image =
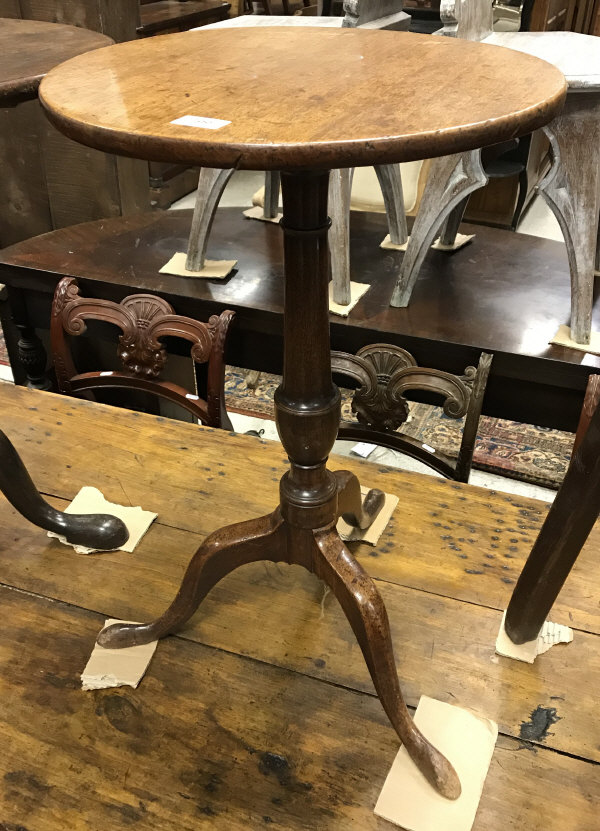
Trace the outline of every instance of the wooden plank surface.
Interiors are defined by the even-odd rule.
[[[138,827],[146,829],[240,829],[274,827],[290,829],[387,829],[392,827],[371,812],[398,745],[376,699],[174,637],[161,644],[140,687],[82,693],[78,678],[102,621],[97,614],[1,588],[0,597],[5,618],[0,646],[0,733],[3,749],[0,759],[0,816],[5,827],[53,831],[66,828],[89,831]],[[600,768],[544,748],[535,753],[521,748],[517,741],[499,738],[474,827],[476,831],[508,829],[534,831],[596,831],[597,805],[600,795]]]
[[[333,596],[324,596],[321,582],[298,567],[258,563],[238,570],[217,585],[183,633],[162,643],[140,690],[82,694],[76,681],[104,616],[143,620],[158,615],[172,598],[188,560],[206,533],[222,524],[272,509],[285,462],[280,445],[5,385],[0,386],[1,425],[20,450],[37,483],[61,507],[84,484],[97,484],[109,499],[159,511],[159,517],[133,555],[116,552],[89,557],[77,555],[22,520],[2,499],[0,567],[5,625],[1,641],[0,700],[7,703],[0,720],[10,752],[0,766],[16,808],[3,807],[0,820],[38,829],[124,827],[126,822],[141,822],[145,828],[164,828],[177,814],[177,827],[186,828],[199,817],[216,828],[264,827],[266,816],[288,828],[387,828],[371,810],[398,743],[377,702],[358,646]],[[552,616],[579,627],[572,645],[556,647],[531,666],[500,658],[492,651],[501,613],[514,581],[545,511],[541,503],[337,457],[331,467],[355,469],[364,483],[399,493],[402,502],[377,550],[359,544],[354,551],[376,581],[388,608],[403,691],[413,707],[422,693],[470,708],[499,721],[501,734],[475,827],[592,830],[599,787],[600,733],[595,710],[600,679],[598,538],[596,529]],[[98,733],[96,711],[106,697],[117,722],[135,725]],[[23,670],[37,664],[44,678],[25,695]],[[268,752],[287,759],[283,768],[267,769],[257,763]],[[31,704],[42,707],[45,736],[37,735]],[[213,792],[204,772],[213,765],[224,782]],[[87,794],[96,764],[109,779]],[[198,773],[191,794],[181,777],[196,764]],[[311,784],[309,798],[293,784],[299,781]],[[77,781],[68,781],[67,770],[76,764]],[[342,747],[352,722],[352,747]],[[533,728],[533,711],[547,724]],[[164,770],[159,760],[178,758]],[[138,750],[145,763],[128,759]]]
[[[90,483],[90,470],[95,483],[109,500],[137,504],[159,513],[161,523],[205,536],[226,522],[235,522],[268,512],[278,503],[278,481],[288,463],[280,444],[229,434],[225,452],[216,431],[51,395],[39,396],[35,391],[1,386],[0,399],[3,426],[30,467],[41,490],[71,500],[82,485]],[[363,547],[357,553],[372,577],[498,609],[505,609],[513,586],[548,508],[544,503],[351,459],[332,457],[332,467],[353,470],[368,487],[378,485],[400,496],[401,504],[376,550]],[[600,527],[595,529],[555,606],[555,618],[583,630],[600,633],[600,593],[590,588],[600,547]]]

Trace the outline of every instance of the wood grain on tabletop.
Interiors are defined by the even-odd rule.
[[[79,54],[110,45],[114,42],[107,36],[78,27],[30,20],[12,19],[0,19],[0,100],[10,96],[31,94],[35,98],[40,81],[47,72],[57,65]]]
[[[0,755],[0,815],[5,826],[43,831],[140,828],[193,830],[200,823],[215,829],[284,827],[293,831],[349,827],[385,831],[390,824],[374,815],[373,807],[399,743],[376,699],[175,637],[160,644],[140,687],[81,692],[79,677],[103,618],[96,614],[0,587],[4,621],[0,649],[0,735],[4,752]],[[542,747],[535,753],[516,741],[502,736],[498,739],[473,831],[522,831],[525,821],[529,831],[595,831],[600,790],[600,768]]]
[[[159,518],[138,547],[134,556],[117,552],[90,557],[80,556],[56,542],[51,542],[11,510],[0,533],[0,567],[3,583],[122,619],[147,620],[161,613],[175,594],[186,564],[205,534],[225,523],[267,512],[276,504],[279,475],[286,469],[280,445],[8,386],[0,399],[3,425],[42,489],[70,499],[84,483],[97,485],[108,499],[159,511]],[[377,580],[389,614],[400,675],[408,703],[415,705],[422,693],[473,708],[499,721],[502,732],[517,738],[537,706],[555,708],[560,719],[544,742],[555,749],[600,760],[597,728],[589,729],[600,675],[599,637],[579,631],[570,647],[557,647],[533,668],[494,656],[495,638],[513,583],[502,583],[504,573],[515,579],[530,548],[522,531],[506,547],[509,558],[490,546],[513,528],[494,533],[512,515],[516,523],[525,511],[539,522],[545,508],[534,500],[519,500],[517,508],[504,495],[337,457],[331,466],[354,468],[366,485],[383,487],[401,496],[401,505],[378,547],[357,546],[360,561]],[[323,598],[322,583],[302,569],[259,563],[234,571],[209,595],[183,634],[186,638],[360,690],[373,691],[358,645],[334,597]],[[600,594],[593,566],[599,540],[595,533],[568,584],[577,619],[593,620]],[[482,565],[469,573],[454,548],[440,540],[447,528],[437,526],[439,516],[464,528],[474,541],[455,544]],[[569,610],[562,596],[553,619],[569,623]]]
[[[144,41],[119,44],[98,54],[77,57],[50,73],[41,86],[40,98],[54,124],[70,137],[100,149],[162,161],[175,161],[217,167],[275,169],[314,166],[344,167],[424,158],[479,147],[530,132],[546,123],[560,110],[566,90],[564,76],[552,65],[522,53],[454,39],[408,33],[353,29],[320,29],[279,27],[185,32]],[[216,129],[172,124],[182,116],[197,116],[230,122]],[[413,95],[407,95],[406,78],[419,76],[419,84]],[[161,81],[152,83],[157,67],[161,66]]]

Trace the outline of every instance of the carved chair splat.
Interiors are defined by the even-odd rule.
[[[481,353],[478,367],[468,366],[461,377],[435,369],[419,367],[411,353],[391,344],[374,344],[362,348],[356,355],[339,352],[332,352],[332,371],[351,378],[360,384],[353,397],[352,408],[357,417],[358,422],[342,422],[337,439],[364,441],[404,453],[424,463],[445,477],[467,483],[471,471],[476,435],[493,355]],[[443,410],[446,415],[455,419],[465,418],[459,453],[456,459],[421,442],[399,430],[409,417],[409,402],[404,395],[412,390],[424,391],[443,398]]]
[[[107,300],[80,297],[77,279],[65,276],[57,285],[52,306],[51,329],[51,344],[59,391],[64,394],[85,394],[97,388],[130,388],[154,394],[181,406],[201,421],[204,425],[231,430],[232,426],[226,411],[224,391],[225,364],[224,353],[228,332],[235,313],[228,310],[213,316],[205,323],[176,314],[172,306],[160,297],[145,294],[131,295],[119,303]],[[66,335],[77,336],[86,332],[86,320],[97,320],[110,323],[121,329],[117,351],[123,366],[123,371],[77,373]],[[167,353],[160,340],[165,337],[179,337],[191,343],[191,357],[195,365],[208,363],[207,397],[206,401],[182,387],[159,377],[167,361]]]

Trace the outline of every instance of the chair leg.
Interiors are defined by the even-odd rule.
[[[265,176],[264,203],[263,212],[263,216],[268,219],[273,219],[277,217],[279,210],[279,200],[281,177],[279,172],[275,171],[266,171]]]
[[[381,189],[387,217],[390,242],[395,245],[404,245],[408,239],[408,233],[403,194],[400,164],[391,164],[389,165],[375,165],[375,170]]]
[[[333,529],[314,531],[314,536],[322,557],[316,558],[318,576],[332,588],[357,638],[369,670],[375,688],[386,713],[411,758],[429,782],[445,797],[455,799],[460,795],[461,785],[454,768],[427,740],[416,727],[408,711],[401,692],[394,656],[388,617],[383,601],[373,582],[350,554],[347,548]]]
[[[222,169],[201,168],[191,229],[188,244],[186,267],[187,271],[201,271],[204,267],[207,244],[215,213],[224,189],[234,171],[233,169]]]
[[[482,353],[479,361],[478,366],[473,382],[468,410],[465,419],[461,443],[454,474],[454,479],[459,482],[467,483],[471,472],[476,439],[485,393],[493,356],[488,353]]]
[[[543,130],[550,140],[553,156],[552,168],[537,187],[554,213],[559,223],[566,243],[571,277],[571,336],[577,343],[586,344],[590,342],[595,260],[597,255],[598,233],[598,219],[600,212],[600,93],[593,94],[569,94],[563,112]]]
[[[600,512],[600,407],[597,407],[591,418],[588,429],[573,457],[561,486],[549,511],[515,587],[507,609],[505,624],[506,632],[514,643],[521,644],[536,638],[575,562]]]
[[[23,462],[13,445],[5,434],[0,430],[0,490],[15,509],[24,517],[38,527],[64,536],[69,543],[101,550],[109,550],[117,548],[124,544],[130,536],[124,523],[117,517],[103,514],[87,515],[68,514],[55,509],[44,500],[37,490]]]
[[[397,307],[404,307],[408,305],[417,278],[425,256],[443,222],[457,205],[471,193],[487,183],[487,177],[482,167],[480,150],[435,159],[432,163],[426,186],[403,260],[390,305]]]
[[[600,374],[591,374],[588,379],[584,400],[576,432],[571,458],[573,458],[587,431],[592,417],[600,401]]]
[[[331,170],[329,184],[329,213],[331,220],[331,227],[329,233],[329,241],[334,301],[341,305],[349,305],[351,298],[350,275],[350,241],[349,234],[351,190],[354,168]]]

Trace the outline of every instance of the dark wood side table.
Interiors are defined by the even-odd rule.
[[[351,514],[359,525],[367,522],[357,477],[349,472],[330,472],[326,465],[340,420],[340,395],[331,378],[328,314],[327,190],[329,169],[411,160],[478,147],[530,131],[548,122],[560,109],[565,95],[565,79],[555,68],[528,56],[477,44],[394,32],[280,28],[267,31],[255,29],[182,33],[118,46],[70,61],[47,75],[39,94],[52,122],[70,137],[94,147],[130,155],[216,167],[282,171],[285,274],[284,374],[276,396],[276,423],[291,466],[280,482],[280,506],[270,515],[229,526],[210,535],[193,556],[176,599],[162,617],[150,624],[116,624],[101,635],[103,645],[124,646],[160,638],[183,626],[215,583],[241,564],[262,560],[301,564],[332,587],[358,639],[382,705],[413,760],[432,785],[449,799],[460,795],[460,782],[450,763],[415,728],[401,694],[385,607],[376,587],[339,538],[335,528],[339,514]],[[402,80],[418,71],[422,86],[419,95],[408,96]],[[160,83],[149,84],[157,66],[165,67]],[[353,79],[341,95],[339,77]]]

